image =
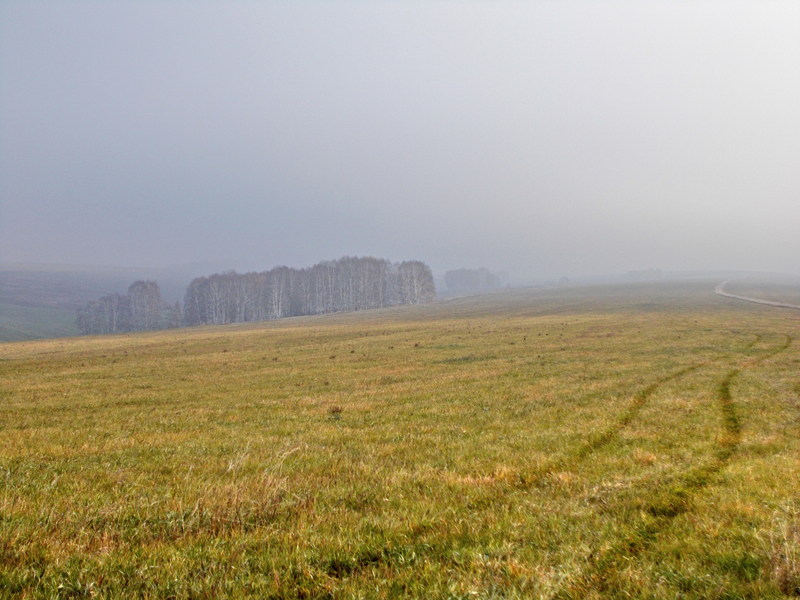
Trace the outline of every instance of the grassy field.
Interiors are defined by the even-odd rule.
[[[0,598],[790,598],[800,595],[800,311],[766,307],[715,296],[712,281],[509,292],[424,306],[258,324],[120,336],[0,344]]]

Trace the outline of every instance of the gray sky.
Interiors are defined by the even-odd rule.
[[[197,261],[228,261],[235,267],[300,266],[347,254],[426,260],[436,270],[482,266],[510,271],[517,278],[617,272],[632,269],[752,269],[800,273],[800,2],[640,2],[371,1],[358,2],[0,2],[0,261],[156,266]]]

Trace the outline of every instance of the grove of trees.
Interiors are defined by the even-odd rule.
[[[186,291],[183,305],[168,306],[164,303],[157,283],[150,281],[137,281],[129,287],[127,295],[112,294],[90,302],[78,311],[77,326],[83,334],[115,333],[206,324],[221,324],[258,321],[294,316],[361,310],[405,304],[423,304],[435,299],[435,286],[430,268],[421,261],[392,262],[372,257],[344,257],[336,260],[322,262],[308,268],[298,269],[281,266],[268,271],[242,274],[230,272],[195,278]]]
[[[186,325],[237,323],[281,318],[285,317],[371,309],[403,304],[417,304],[429,302],[435,298],[435,288],[430,267],[419,261],[408,261],[397,264],[371,257],[344,257],[337,260],[322,262],[309,268],[299,269],[277,267],[265,272],[240,274],[231,272],[196,278],[189,286],[184,300],[184,320]]]

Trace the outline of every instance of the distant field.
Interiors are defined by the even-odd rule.
[[[234,326],[103,337],[0,344],[0,598],[792,598],[800,594],[800,312],[722,299],[710,281],[511,292],[455,300],[435,305]]]
[[[76,315],[75,311],[54,308],[22,306],[0,302],[0,341],[12,341],[38,339],[52,337],[62,337],[78,335],[78,330],[75,324]]]
[[[79,271],[68,268],[43,267],[38,270],[27,267],[15,268],[0,264],[0,342],[76,336],[79,332],[75,324],[77,309],[89,300],[117,291],[125,291],[135,275],[112,273],[96,270]]]
[[[75,324],[77,309],[89,301],[113,293],[125,293],[131,283],[138,279],[158,279],[163,296],[170,304],[182,296],[191,277],[167,271],[102,267],[90,267],[46,265],[21,265],[0,263],[0,342],[73,336],[79,334]]]
[[[108,272],[98,269],[81,271],[68,268],[61,270],[54,267],[37,270],[21,270],[3,269],[0,264],[0,302],[13,304],[76,310],[89,300],[114,292],[124,292],[136,277],[135,273]]]

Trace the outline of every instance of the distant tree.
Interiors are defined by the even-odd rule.
[[[203,277],[198,277],[191,282],[186,291],[184,298],[184,308],[183,321],[185,325],[190,326],[198,325],[206,322],[206,311],[204,294],[202,289],[208,278]]]
[[[97,301],[91,301],[79,309],[76,320],[76,325],[81,333],[87,335],[101,333],[99,322],[97,318]]]
[[[131,305],[128,297],[117,294],[112,294],[87,303],[84,307],[79,310],[76,322],[78,329],[84,334],[97,334],[116,333],[130,331],[132,326],[131,311]]]
[[[430,268],[424,263],[420,261],[408,261],[401,263],[398,267],[398,280],[399,304],[419,304],[431,302],[435,297],[435,286],[432,274]]]
[[[290,313],[291,279],[291,269],[284,266],[280,266],[274,268],[268,272],[268,305],[270,318],[275,319],[281,318],[289,316],[295,316]]]
[[[139,331],[150,330],[159,328],[160,316],[163,302],[158,284],[154,281],[144,281],[140,280],[135,282],[129,287],[128,292],[131,307],[132,327],[133,331]]]
[[[168,309],[167,326],[169,328],[178,328],[182,326],[183,320],[183,316],[180,303],[181,302],[177,301]]]

